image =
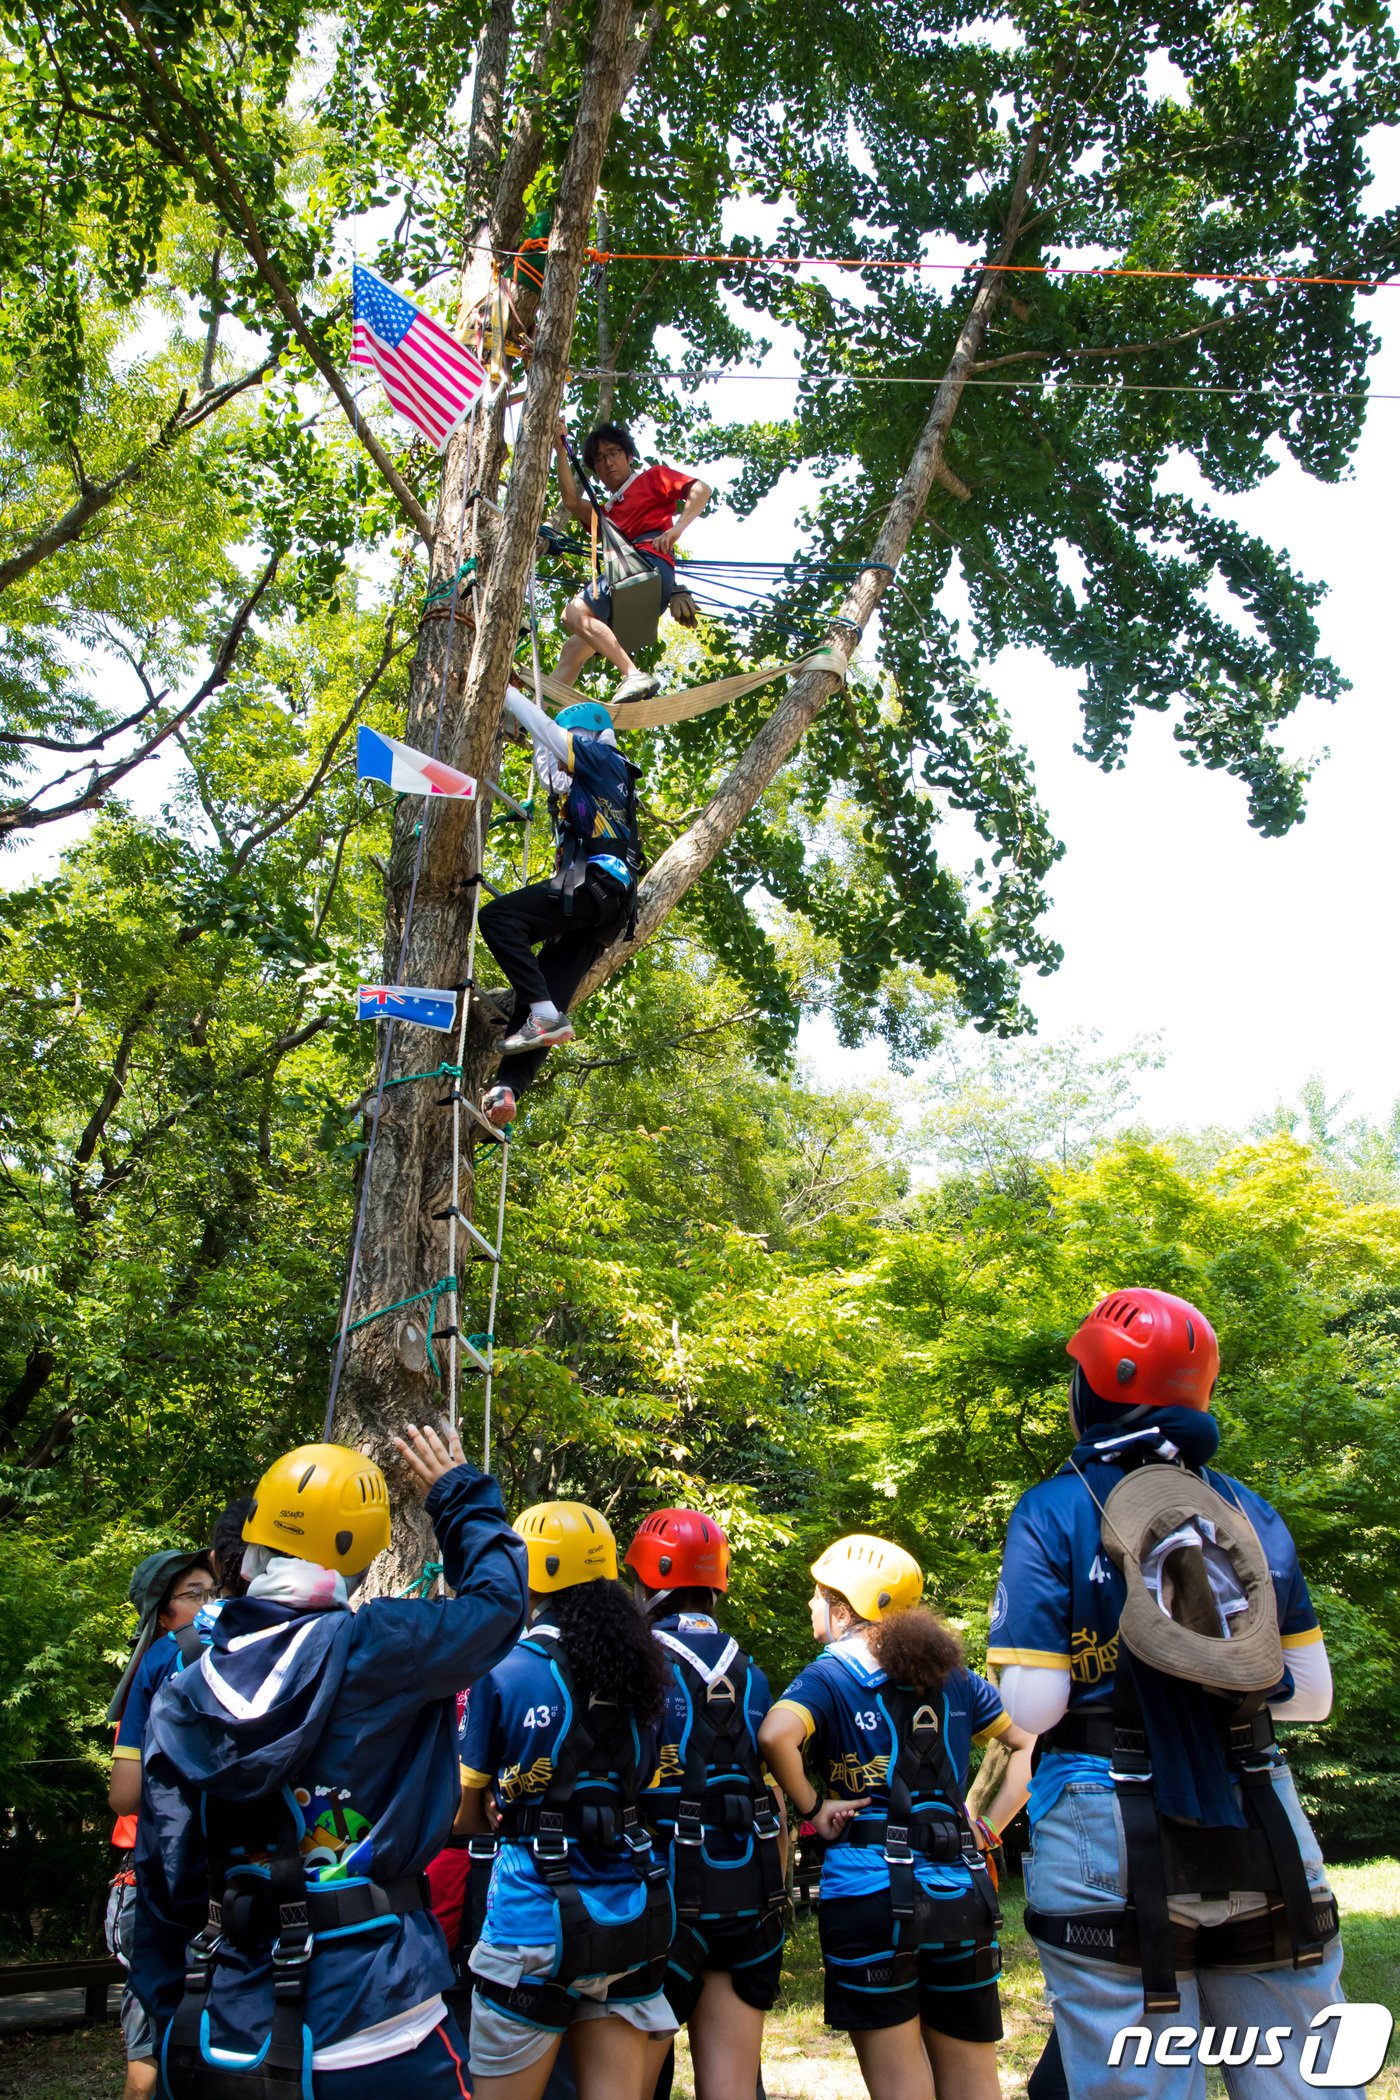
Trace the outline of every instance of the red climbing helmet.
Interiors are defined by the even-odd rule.
[[[1101,1399],[1148,1406],[1179,1405],[1207,1412],[1219,1369],[1219,1344],[1211,1324],[1195,1306],[1167,1292],[1145,1287],[1112,1293],[1098,1303],[1066,1346],[1069,1354],[1079,1364],[1090,1388]]]
[[[699,1587],[725,1592],[728,1586],[730,1552],[726,1534],[714,1520],[686,1508],[668,1508],[649,1515],[640,1525],[625,1556],[625,1563],[647,1587],[654,1590]]]

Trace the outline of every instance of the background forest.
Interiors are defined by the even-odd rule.
[[[1003,649],[1036,646],[1082,681],[1085,756],[1120,765],[1139,708],[1169,715],[1184,757],[1239,783],[1241,816],[1272,837],[1301,820],[1309,773],[1280,732],[1297,706],[1344,691],[1312,619],[1321,588],[1211,502],[1265,482],[1282,448],[1314,477],[1340,480],[1361,427],[1370,333],[1353,290],[1274,282],[1277,267],[1352,280],[1390,272],[1400,213],[1369,211],[1365,138],[1400,102],[1395,37],[1370,0],[1312,9],[1006,5],[990,23],[955,4],[904,14],[870,5],[363,5],[341,18],[296,3],[0,7],[0,842],[0,1336],[0,1756],[8,1781],[0,1921],[10,1952],[71,1939],[104,1875],[105,1704],[125,1649],[129,1568],[156,1545],[193,1540],[281,1447],[320,1432],[375,1055],[345,995],[389,959],[419,811],[355,783],[354,727],[428,725],[455,646],[420,616],[456,570],[457,499],[484,458],[503,503],[495,625],[457,676],[455,729],[490,750],[528,564],[574,314],[572,418],[627,413],[654,451],[722,463],[731,513],[747,515],[801,463],[818,487],[797,528],[817,570],[673,646],[671,669],[690,681],[868,624],[867,658],[843,687],[829,671],[636,742],[652,862],[692,844],[684,882],[642,892],[656,936],[603,986],[516,1125],[492,1455],[513,1505],[556,1492],[599,1502],[622,1535],[657,1500],[692,1500],[724,1519],[736,1548],[735,1621],[779,1682],[805,1655],[806,1562],[832,1531],[870,1527],[910,1546],[977,1659],[1009,1508],[1064,1452],[1065,1338],[1099,1292],[1128,1278],[1197,1298],[1220,1329],[1226,1463],[1281,1507],[1299,1541],[1339,1680],[1334,1720],[1297,1748],[1305,1791],[1333,1854],[1400,1849],[1400,1608],[1395,1599],[1400,1200],[1398,1132],[1338,1126],[1322,1092],[1252,1132],[1132,1130],[1133,1053],[1033,1041],[1034,978],[1059,960],[1042,922],[1059,842],[982,668]],[[345,379],[353,255],[443,312],[555,211],[630,260],[604,268],[556,242],[541,299],[554,374],[444,466]],[[672,375],[760,359],[779,325],[802,381],[769,420],[725,425]],[[847,1044],[879,1035],[905,1079],[863,1095],[793,1068],[798,1023],[823,1012]],[[750,267],[752,208],[786,251],[916,260],[941,241],[949,276]],[[499,809],[486,846],[494,880],[547,864],[547,838]],[[1145,280],[1055,274],[1073,254],[1214,274]],[[727,246],[735,266],[709,276],[658,272],[653,251]],[[464,928],[455,866],[433,896],[443,954]],[[731,822],[693,843],[725,780],[749,768]],[[545,653],[575,559],[541,573]],[[433,1037],[411,1099],[422,1122],[445,1039]],[[1014,254],[1044,277],[984,279],[978,258]],[[753,757],[779,713],[787,740],[766,771]],[[465,1306],[485,1322],[485,1270],[466,1271]],[[999,1047],[955,1060],[968,1021]],[[504,783],[527,794],[524,754],[505,749]]]

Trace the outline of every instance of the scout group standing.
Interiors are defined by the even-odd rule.
[[[545,1502],[508,1523],[497,1487],[431,1431],[411,1430],[398,1447],[426,1499],[451,1598],[348,1602],[389,1535],[388,1488],[370,1460],[331,1444],[291,1452],[265,1475],[243,1524],[240,1568],[185,1554],[142,1572],[143,1641],[142,1706],[125,1705],[118,1774],[141,1760],[134,1862],[118,1906],[130,1969],[132,2094],[159,2087],[172,2100],[380,2100],[388,2094],[538,2100],[569,2073],[582,2100],[649,2100],[685,2024],[698,2100],[749,2100],[760,2088],[763,2026],[781,1985],[791,1809],[825,1843],[818,1914],[828,2025],[848,2032],[871,2100],[997,2100],[999,1913],[994,1861],[1000,1827],[1030,1798],[1027,1922],[1044,1967],[1066,2085],[1072,2095],[1205,2095],[1200,2064],[1157,2061],[1150,2044],[1172,2022],[1288,2028],[1283,2063],[1225,2071],[1241,2100],[1308,2093],[1298,2056],[1311,2019],[1340,2000],[1341,1940],[1320,1857],[1273,1735],[1273,1720],[1320,1720],[1331,1702],[1325,1648],[1288,1532],[1268,1505],[1209,1464],[1220,1438],[1209,1409],[1219,1352],[1205,1316],[1167,1293],[1135,1289],[1104,1299],[1070,1342],[1072,1454],[1013,1514],[991,1624],[999,1686],[965,1667],[958,1637],[924,1605],[920,1562],[895,1542],[857,1534],[834,1541],[812,1565],[812,1660],[779,1695],[722,1620],[730,1557],[724,1532],[698,1511],[662,1509],[643,1520],[621,1569],[609,1524],[587,1504]],[[465,1853],[471,1872],[455,1884],[471,2003],[465,2032],[449,2002],[458,1980],[424,1874]],[[992,1744],[999,1784],[980,1819],[965,1803],[971,1750]],[[1123,2029],[1145,2033],[1149,2047],[1124,2055]],[[215,1584],[247,1592],[209,1609]]]

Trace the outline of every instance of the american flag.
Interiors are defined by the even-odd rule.
[[[486,373],[479,360],[444,327],[358,263],[353,270],[354,316],[352,362],[373,367],[378,373],[392,407],[442,451],[486,384]]]

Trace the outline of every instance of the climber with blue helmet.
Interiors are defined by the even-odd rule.
[[[508,978],[516,1003],[502,1048],[503,1061],[483,1108],[492,1121],[495,1096],[515,1096],[533,1080],[550,1048],[573,1039],[567,1008],[588,968],[625,928],[630,938],[641,862],[636,807],[638,768],[619,751],[610,710],[595,702],[580,702],[565,708],[555,720],[512,687],[506,693],[506,709],[533,739],[535,771],[547,792],[557,842],[553,876],[483,905],[479,922],[482,938]]]

